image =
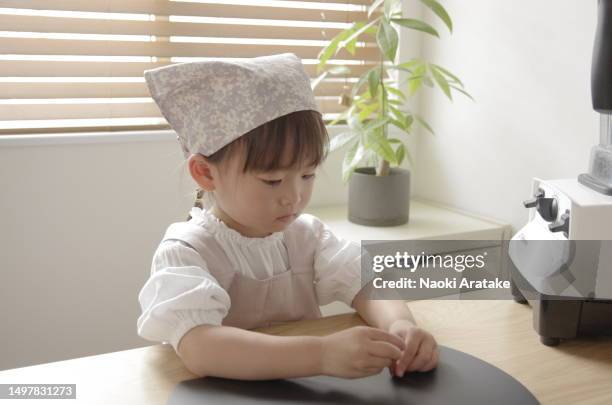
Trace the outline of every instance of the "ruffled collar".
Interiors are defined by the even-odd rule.
[[[264,237],[248,237],[241,234],[237,231],[227,226],[223,221],[218,218],[208,209],[202,209],[195,206],[191,208],[190,214],[192,218],[190,220],[202,226],[212,233],[230,241],[249,246],[258,245],[273,244],[283,240],[283,232],[281,231],[276,232]]]

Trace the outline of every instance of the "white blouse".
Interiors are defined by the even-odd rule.
[[[188,245],[176,240],[166,240],[159,245],[154,254],[149,278],[138,295],[142,313],[137,322],[138,335],[146,339],[171,344],[176,351],[181,337],[193,327],[204,324],[219,325],[227,314],[231,304],[230,297],[208,270],[205,258]],[[337,238],[324,223],[314,216],[302,213],[300,220],[306,220],[313,232],[302,236],[317,238],[314,261],[314,287],[319,306],[339,300],[349,305],[361,287],[360,272],[360,257],[361,251],[359,243]],[[193,207],[190,213],[194,222],[209,231],[223,248],[234,268],[245,276],[257,279],[265,279],[289,269],[288,254],[283,240],[284,232],[276,232],[265,237],[255,238],[243,236],[237,231],[228,227],[208,210]]]

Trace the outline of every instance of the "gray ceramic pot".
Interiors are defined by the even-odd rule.
[[[376,176],[374,167],[356,168],[349,181],[349,191],[348,220],[354,223],[369,226],[394,226],[408,223],[409,217],[410,171],[400,168],[390,168],[389,176]]]

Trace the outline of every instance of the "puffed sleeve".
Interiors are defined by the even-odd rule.
[[[351,306],[352,300],[361,288],[361,247],[359,243],[337,237],[321,220],[312,216],[314,234],[317,241],[314,257],[315,289],[319,305],[324,305],[336,301],[341,301]]]
[[[180,340],[192,327],[204,324],[219,325],[227,314],[231,303],[229,295],[208,270],[204,259],[191,247],[179,241],[169,240],[161,243],[154,254],[150,276],[137,297],[143,312],[136,322],[138,335],[148,340],[170,343],[176,351]]]

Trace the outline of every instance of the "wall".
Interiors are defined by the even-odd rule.
[[[440,40],[425,39],[422,50],[424,57],[449,69],[460,77],[476,103],[458,94],[452,104],[440,91],[424,93],[421,102],[422,111],[436,131],[436,137],[420,133],[418,150],[419,154],[415,190],[420,196],[512,223],[515,231],[527,221],[527,212],[521,202],[530,197],[532,176],[546,179],[573,178],[587,170],[590,147],[598,142],[598,114],[592,110],[590,94],[590,70],[596,20],[596,1],[556,0],[529,1],[447,0],[445,4],[456,25],[451,37],[446,30]]]

